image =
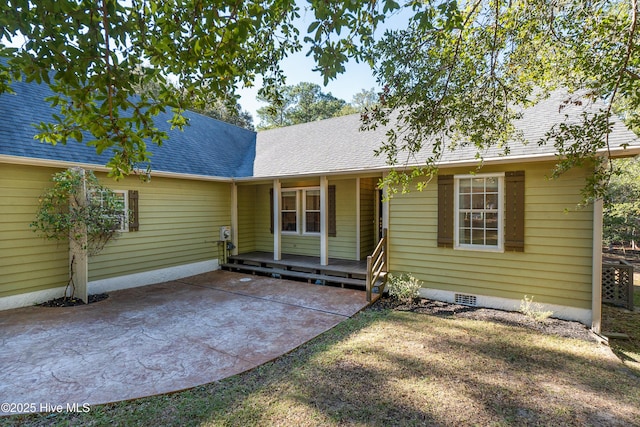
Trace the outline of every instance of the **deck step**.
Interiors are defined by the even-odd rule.
[[[320,265],[298,260],[271,260],[259,259],[252,257],[247,257],[241,255],[237,256],[230,256],[226,264],[238,264],[288,270],[307,272],[332,276],[348,277],[350,278],[355,277],[364,279],[366,276],[366,268],[361,269],[338,265]]]
[[[306,279],[310,281],[320,281],[352,286],[365,287],[366,283],[366,279],[353,278],[307,272],[265,267],[247,264],[228,263],[220,265],[222,268],[230,271],[249,272],[270,275],[276,275],[282,278],[289,278]]]

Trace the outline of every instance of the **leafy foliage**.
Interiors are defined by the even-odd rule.
[[[329,93],[323,93],[320,86],[316,84],[307,82],[303,82],[292,86],[285,86],[281,91],[282,97],[269,105],[261,108],[257,112],[260,119],[259,129],[267,129],[309,122],[334,117],[341,114],[342,109],[346,104],[345,100],[338,99]],[[263,97],[257,98],[262,101],[268,101]]]
[[[154,125],[153,117],[170,108],[174,114],[170,122],[173,127],[182,129],[187,123],[182,113],[187,106],[172,89],[172,80],[187,93],[191,106],[199,110],[209,96],[218,99],[232,95],[238,85],[251,86],[257,75],[261,75],[265,86],[261,92],[268,100],[278,99],[278,89],[286,83],[279,63],[287,54],[301,50],[299,31],[293,24],[299,13],[295,0],[224,0],[216,2],[197,0],[168,1],[164,0],[44,0],[36,2],[28,0],[8,0],[0,4],[0,31],[5,40],[22,45],[19,49],[0,46],[0,56],[9,60],[0,64],[0,93],[10,91],[10,80],[24,77],[28,81],[45,82],[56,94],[47,101],[59,111],[50,123],[40,123],[38,139],[52,144],[65,143],[70,139],[83,140],[83,131],[89,131],[94,139],[86,142],[100,152],[113,148],[113,155],[108,164],[112,176],[119,178],[139,168],[149,167],[148,141],[160,145],[168,136]],[[326,2],[322,0],[311,0],[307,6],[314,11],[316,19],[308,30],[313,41],[313,55],[327,80],[342,71],[348,54],[354,52],[360,40],[369,42],[375,26],[394,3],[389,1]],[[136,98],[137,88],[159,81],[161,89],[155,99],[143,94]],[[348,37],[339,36],[343,29]]]
[[[122,220],[123,202],[114,192],[100,184],[92,171],[85,172],[76,168],[56,173],[52,177],[53,186],[49,188],[41,195],[35,220],[30,224],[34,232],[45,239],[50,240],[62,240],[73,239],[81,244],[86,240],[88,254],[93,255],[99,253],[110,240],[116,236]]]
[[[249,112],[244,110],[232,94],[222,97],[216,97],[206,91],[201,95],[205,98],[197,98],[190,94],[182,88],[172,84],[168,89],[173,91],[175,96],[185,108],[218,120],[254,131],[253,118]],[[136,92],[147,96],[152,99],[159,99],[162,90],[161,83],[157,81],[149,81],[143,86],[137,87]]]
[[[421,283],[418,279],[411,275],[406,273],[398,275],[389,274],[387,288],[390,296],[404,302],[410,302],[419,297],[419,290],[421,287]]]
[[[394,123],[379,151],[391,164],[406,163],[428,143],[434,143],[423,166],[415,172],[390,174],[386,183],[407,192],[412,176],[433,175],[445,150],[468,146],[475,147],[479,163],[488,147],[498,147],[508,154],[510,141],[522,138],[513,125],[523,109],[545,98],[553,89],[564,88],[576,94],[567,98],[567,103],[593,103],[593,113],[586,113],[576,121],[551,128],[539,144],[554,144],[560,155],[555,176],[574,166],[586,164],[600,165],[585,192],[586,199],[603,196],[612,170],[609,164],[601,165],[598,151],[607,153],[613,102],[624,100],[620,105],[640,106],[640,38],[637,31],[638,1],[607,0],[592,2],[573,0],[550,2],[542,0],[478,0],[460,1],[447,0],[439,2],[411,2],[414,12],[407,29],[387,32],[382,40],[369,50],[369,60],[374,63],[378,80],[384,87],[380,106],[365,112],[363,129]]]
[[[545,320],[553,315],[553,311],[544,310],[544,307],[539,303],[533,302],[534,296],[528,297],[526,294],[521,302],[519,311],[523,314],[532,319],[536,321],[541,322]]]
[[[378,103],[364,111],[364,130],[395,123],[378,151],[394,166],[409,162],[429,142],[432,151],[422,166],[408,173],[389,173],[386,184],[404,190],[417,180],[419,189],[433,176],[444,150],[472,146],[480,163],[487,148],[496,146],[508,154],[510,141],[521,138],[513,124],[524,107],[531,106],[557,88],[566,88],[572,95],[567,102],[589,102],[596,107],[577,121],[549,129],[546,137],[533,143],[553,144],[560,154],[556,175],[572,167],[585,164],[596,166],[596,172],[587,184],[585,199],[603,196],[613,169],[606,159],[613,112],[625,117],[632,128],[637,128],[640,105],[640,37],[638,33],[638,0],[556,0],[453,0],[397,2],[393,0],[335,2],[308,0],[304,7],[315,17],[305,31],[294,27],[300,11],[294,0],[224,0],[215,3],[198,0],[97,0],[8,0],[0,5],[0,26],[3,36],[10,41],[25,40],[20,49],[0,47],[0,56],[11,59],[0,63],[0,92],[10,91],[9,81],[23,76],[29,81],[45,81],[57,94],[48,101],[62,113],[53,117],[53,123],[40,123],[39,139],[53,144],[64,143],[70,138],[82,141],[82,130],[89,130],[95,140],[87,142],[101,152],[114,147],[114,154],[108,165],[113,176],[120,177],[150,162],[147,141],[160,145],[167,136],[153,125],[153,116],[169,107],[175,112],[170,124],[180,129],[187,124],[181,113],[187,107],[199,109],[210,99],[223,99],[233,94],[238,85],[250,86],[259,74],[265,83],[259,95],[282,110],[273,120],[282,126],[289,100],[280,92],[286,83],[279,63],[285,56],[302,48],[301,35],[326,82],[343,71],[349,58],[370,63],[383,90]],[[412,14],[406,29],[387,31],[381,39],[374,33],[380,23],[399,10],[408,10]],[[161,89],[157,97],[142,96],[134,99],[135,89],[159,81]],[[168,76],[175,78],[187,97],[177,97]],[[296,120],[322,118],[301,111]]]
[[[623,159],[618,161],[617,174],[613,176],[607,189],[607,202],[604,209],[603,223],[604,227],[604,243],[611,245],[615,244],[630,245],[637,244],[640,237],[640,162],[636,159]]]

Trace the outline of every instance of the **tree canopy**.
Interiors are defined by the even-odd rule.
[[[196,104],[205,98],[205,92],[219,98],[233,94],[238,85],[251,85],[258,73],[266,83],[260,94],[270,100],[283,99],[279,89],[287,85],[279,61],[305,44],[326,81],[343,71],[348,58],[370,63],[383,90],[378,103],[363,113],[364,130],[395,121],[379,152],[393,164],[398,164],[397,152],[416,153],[426,141],[435,141],[431,155],[422,168],[408,175],[390,173],[387,183],[407,190],[414,176],[432,176],[448,142],[476,147],[479,157],[488,146],[497,145],[508,151],[508,143],[518,136],[513,124],[522,108],[533,104],[557,87],[579,92],[583,102],[600,102],[605,107],[582,116],[579,123],[551,128],[540,144],[553,143],[560,156],[555,173],[589,162],[599,166],[586,195],[600,197],[613,169],[595,152],[607,149],[613,111],[625,117],[633,129],[640,123],[640,42],[638,34],[638,0],[437,0],[396,2],[392,0],[335,2],[309,0],[305,6],[314,16],[307,29],[296,28],[299,11],[294,0],[224,0],[214,3],[197,0],[41,0],[10,0],[0,5],[0,28],[5,39],[25,39],[21,49],[0,48],[0,56],[9,57],[8,63],[0,62],[0,91],[7,91],[10,79],[24,75],[27,80],[46,81],[57,95],[50,102],[62,110],[51,124],[40,124],[40,139],[56,144],[71,138],[82,140],[81,128],[92,132],[98,152],[113,147],[112,176],[122,176],[149,160],[144,140],[160,144],[166,136],[153,126],[152,116],[164,108],[174,108],[173,126],[182,127],[187,123],[180,113],[185,106],[167,87],[172,76]],[[385,18],[401,9],[411,11],[406,28],[385,32],[381,38],[374,30]],[[146,84],[159,79],[162,89],[157,98],[132,98],[134,86]]]
[[[204,98],[193,99],[191,94],[183,88],[173,85],[167,87],[167,89],[174,92],[172,96],[179,100],[180,104],[185,108],[218,120],[254,131],[253,118],[249,112],[242,109],[235,96],[231,94],[221,98],[206,92],[203,94]],[[156,81],[148,81],[144,86],[140,86],[135,90],[138,95],[146,96],[152,99],[158,99],[160,92],[163,90],[160,82]]]
[[[608,202],[604,211],[603,219],[604,225],[604,242],[610,245],[620,245],[636,249],[640,235],[640,161],[636,159],[622,159],[616,161],[619,165],[617,172],[612,178],[607,190]]]
[[[257,110],[260,121],[258,129],[267,129],[303,123],[330,118],[341,114],[346,102],[335,97],[330,93],[324,93],[319,85],[307,82],[302,82],[296,85],[286,86],[280,90],[281,98]],[[258,97],[259,100],[269,102],[265,97]]]
[[[262,94],[270,100],[278,96],[276,88],[286,83],[279,63],[287,54],[301,50],[300,32],[293,24],[299,13],[295,0],[223,0],[215,3],[198,0],[59,0],[8,0],[0,4],[0,29],[3,39],[0,56],[9,59],[0,63],[0,93],[10,91],[10,80],[22,78],[48,84],[55,94],[49,101],[61,111],[52,117],[52,123],[39,123],[39,139],[53,144],[65,143],[70,139],[82,140],[82,130],[89,131],[95,140],[87,141],[99,152],[112,149],[114,154],[108,164],[112,176],[118,178],[148,164],[150,160],[146,140],[159,145],[168,136],[154,125],[153,118],[159,112],[170,108],[175,113],[170,123],[179,129],[187,124],[182,112],[186,106],[171,87],[173,81],[188,94],[192,107],[202,105],[208,97],[222,98],[234,93],[239,85],[251,86],[257,75],[261,75],[265,84]],[[360,40],[367,40],[391,2],[329,2],[311,0],[307,7],[314,12],[314,58],[327,79],[341,71],[349,53],[354,51]],[[144,93],[138,97],[137,89],[156,81],[161,89],[153,99]],[[344,30],[350,35],[335,40],[330,36]],[[20,44],[19,48],[8,47],[10,42]]]
[[[281,97],[273,102],[259,95],[258,99],[269,104],[257,110],[260,121],[258,129],[268,129],[298,124],[351,114],[362,113],[374,107],[378,101],[378,95],[373,87],[368,90],[364,89],[354,95],[350,103],[335,97],[330,93],[324,93],[319,85],[307,82],[302,82],[296,85],[283,87],[280,91]]]
[[[374,65],[378,80],[384,87],[380,107],[370,110],[364,117],[364,128],[373,128],[398,117],[379,151],[393,164],[398,163],[398,152],[417,153],[427,141],[435,141],[431,155],[420,170],[411,174],[392,174],[388,181],[406,190],[412,182],[411,176],[432,176],[443,152],[450,143],[475,146],[479,159],[488,146],[500,146],[508,153],[508,143],[519,136],[512,124],[522,109],[547,96],[552,89],[560,88],[581,94],[580,100],[570,102],[601,102],[603,107],[583,115],[578,123],[549,128],[543,140],[530,142],[542,144],[553,143],[560,157],[553,175],[558,175],[569,168],[589,162],[596,166],[597,172],[585,190],[587,198],[603,196],[612,170],[606,159],[597,155],[597,150],[607,149],[614,103],[623,111],[637,111],[640,104],[640,42],[637,29],[638,13],[637,0],[603,0],[599,1],[563,0],[550,2],[545,0],[474,0],[448,1],[413,3],[414,13],[406,29],[390,31],[368,51],[368,58]],[[637,127],[638,115],[629,114],[629,125]]]

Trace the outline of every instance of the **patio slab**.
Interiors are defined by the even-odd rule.
[[[42,413],[57,405],[92,405],[131,399],[180,390],[212,382],[250,369],[288,352],[358,312],[367,305],[365,292],[220,271],[216,271],[171,282],[112,292],[108,299],[91,305],[63,308],[30,307],[0,312],[0,402],[29,403]]]

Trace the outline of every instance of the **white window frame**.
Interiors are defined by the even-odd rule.
[[[306,200],[307,200],[306,196],[308,191],[315,191],[320,192],[320,187],[305,187],[300,190],[302,195],[302,217],[303,221],[302,234],[304,235],[319,236],[321,233],[321,231],[313,232],[308,232],[307,229],[306,217],[307,212],[318,212],[321,216],[322,206],[317,210],[308,210],[306,204]]]
[[[454,175],[454,249],[461,250],[466,250],[490,252],[504,252],[504,216],[505,212],[504,197],[504,173],[489,173],[485,174]],[[461,180],[468,179],[482,178],[486,179],[492,177],[498,178],[498,204],[497,208],[498,238],[498,242],[497,246],[491,245],[483,245],[468,243],[460,244],[460,216],[461,210],[459,205],[460,197],[460,184]],[[486,211],[485,207],[482,211]]]
[[[306,232],[306,215],[307,211],[306,202],[306,195],[307,191],[320,191],[320,186],[311,186],[309,187],[289,187],[281,189],[281,194],[280,213],[282,225],[284,227],[284,221],[282,221],[282,216],[283,212],[295,212],[296,216],[296,231],[282,229],[281,232],[284,235],[315,236],[320,236],[322,232]],[[284,210],[283,208],[282,198],[285,193],[295,193],[296,197],[296,210]],[[310,212],[317,212],[314,210],[310,210]],[[320,210],[316,211],[321,212],[322,208]]]
[[[123,211],[119,214],[122,219],[120,223],[120,228],[115,231],[122,232],[129,232],[129,209],[128,190],[109,190],[115,194],[122,194],[124,203],[123,206],[124,206]],[[99,194],[100,203],[102,203],[102,194]],[[92,198],[97,196],[94,194],[92,194]]]
[[[299,234],[300,226],[299,201],[299,192],[297,189],[287,188],[281,190],[280,210],[281,232],[282,234],[291,235],[295,235]],[[286,230],[282,229],[284,226],[284,222],[282,218],[283,213],[288,213],[286,212],[291,212],[295,213],[296,217],[296,230]],[[291,193],[295,194],[295,209],[291,210],[291,209],[286,210],[282,208],[285,205],[282,201],[286,193]]]

